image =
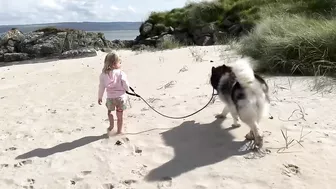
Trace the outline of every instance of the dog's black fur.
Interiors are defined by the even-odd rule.
[[[224,97],[226,97],[230,96],[235,105],[239,99],[240,100],[247,98],[246,97],[244,92],[244,88],[241,85],[235,78],[234,74],[232,71],[231,67],[227,66],[223,64],[222,66],[214,67],[212,67],[212,71],[211,75],[210,82],[212,86],[217,92],[218,94],[220,93],[224,95]],[[263,78],[257,74],[254,74],[255,78],[264,86],[263,90],[267,95],[268,93],[269,87]],[[229,77],[220,87],[219,84],[220,80],[222,76],[226,74],[227,73],[229,73]],[[267,100],[270,101],[269,97],[270,96],[266,95]],[[230,99],[226,99],[227,102]]]

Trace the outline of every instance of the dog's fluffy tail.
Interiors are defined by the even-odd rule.
[[[268,106],[268,102],[267,98],[268,98],[267,90],[265,90],[265,86],[256,79],[254,73],[252,66],[253,60],[250,58],[246,57],[244,58],[239,59],[231,66],[232,70],[235,75],[236,79],[245,90],[246,88],[247,95],[252,98],[256,99],[256,104],[258,108],[258,112],[257,113],[259,118],[263,117],[268,115],[269,108]],[[255,94],[253,95],[249,95],[249,94]]]

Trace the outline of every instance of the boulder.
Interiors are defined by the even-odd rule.
[[[210,23],[200,27],[196,28],[193,32],[192,30],[193,40],[196,45],[204,46],[205,45],[212,45],[214,44],[214,40],[213,37],[214,33],[218,30],[215,24],[214,23]]]
[[[5,53],[3,56],[4,63],[5,62],[10,62],[17,61],[21,61],[30,59],[27,53]]]
[[[195,42],[196,45],[203,46],[207,46],[214,45],[215,43],[213,37],[204,35],[204,36],[199,37]]]
[[[114,41],[109,41],[108,43],[108,47],[114,49],[127,48],[131,48],[135,42],[134,40],[112,40]]]
[[[0,41],[0,46],[3,46],[7,44],[9,40],[13,41],[14,43],[22,41],[24,38],[24,34],[20,31],[17,29],[12,29],[10,30],[6,33],[1,36]]]
[[[97,54],[96,50],[92,48],[82,48],[84,49],[71,50],[64,52],[58,57],[62,59],[70,58],[74,58],[91,57],[96,56]]]
[[[215,32],[213,37],[215,44],[225,44],[227,43],[229,38],[229,34],[226,32],[220,31],[216,31],[218,32]]]
[[[243,30],[242,26],[239,24],[235,24],[231,26],[228,30],[228,32],[231,34],[229,35],[235,36],[239,36],[240,34]]]
[[[44,32],[35,34],[33,31],[30,35],[27,35],[27,37],[20,45],[20,52],[30,54],[34,57],[43,57],[61,54],[63,49],[65,39],[67,34],[66,32],[61,32],[54,34],[50,34],[44,35]]]
[[[148,22],[144,22],[140,27],[139,29],[140,35],[147,37],[148,37],[151,32],[153,29],[153,24]]]
[[[156,40],[156,47],[161,48],[163,48],[166,42],[167,43],[174,43],[179,42],[175,39],[174,35],[170,34],[165,34],[167,35],[164,35],[160,37]]]
[[[192,38],[189,34],[188,32],[181,32],[175,31],[173,34],[175,38],[180,44],[187,45],[193,45],[194,43]]]
[[[105,36],[101,33],[88,32],[80,30],[75,30],[68,32],[66,37],[65,40],[64,45],[63,52],[66,51],[76,49],[80,49],[86,47],[92,47],[98,50],[105,47],[108,47],[108,45],[106,41]]]

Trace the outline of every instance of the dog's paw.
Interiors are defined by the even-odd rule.
[[[254,135],[252,131],[252,129],[250,132],[245,135],[246,140],[254,140]]]
[[[220,119],[225,119],[227,117],[225,115],[221,114],[217,114],[215,117],[215,118]]]
[[[259,149],[263,147],[263,137],[262,136],[258,136],[254,138],[255,146],[255,148],[259,148]]]

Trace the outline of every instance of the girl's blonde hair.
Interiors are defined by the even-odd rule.
[[[108,53],[105,57],[104,64],[104,68],[103,66],[102,72],[107,74],[108,72],[109,74],[109,71],[113,70],[113,65],[114,65],[120,61],[120,58],[116,52],[112,52]]]

